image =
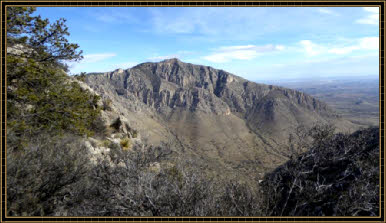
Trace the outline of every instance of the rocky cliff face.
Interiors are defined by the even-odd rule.
[[[311,110],[321,114],[329,116],[332,113],[325,104],[311,97],[300,92],[271,85],[256,84],[222,70],[218,70],[211,67],[190,64],[181,62],[177,59],[171,59],[156,63],[144,63],[127,70],[119,69],[113,72],[103,74],[103,76],[92,76],[88,78],[90,84],[92,85],[95,79],[103,79],[107,78],[114,88],[117,94],[127,97],[131,95],[136,97],[145,104],[151,107],[158,109],[167,107],[171,109],[179,107],[193,111],[212,112],[218,114],[225,114],[231,112],[245,114],[257,109],[257,105],[265,104],[263,107],[269,110],[276,106],[279,101],[287,100],[295,102],[296,106]]]
[[[213,163],[212,168],[225,165],[230,172],[240,169],[245,172],[258,171],[262,172],[266,169],[281,163],[285,160],[278,151],[281,144],[287,140],[289,134],[299,125],[310,126],[316,122],[337,124],[341,131],[356,127],[350,122],[343,120],[324,103],[301,92],[276,86],[260,84],[251,82],[222,70],[218,70],[211,67],[184,63],[177,59],[171,59],[156,63],[143,63],[127,70],[120,69],[102,74],[87,75],[86,83],[104,98],[111,100],[119,114],[127,118],[130,125],[139,130],[142,136],[151,143],[169,142],[180,152],[202,160],[205,167]]]

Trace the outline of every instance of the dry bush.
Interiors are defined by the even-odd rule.
[[[359,131],[351,135],[338,134],[332,135],[333,130],[327,126],[320,126],[312,129],[309,134],[314,138],[314,143],[310,150],[292,159],[266,176],[262,184],[262,192],[264,199],[262,206],[264,215],[285,216],[355,216],[359,215],[376,216],[379,210],[379,138],[379,129],[373,128]]]
[[[108,98],[106,99],[105,99],[101,102],[103,103],[102,110],[107,111],[112,111],[112,100]]]
[[[126,137],[127,138],[123,138],[120,140],[120,144],[121,146],[124,150],[128,150],[132,148],[132,143],[130,139]]]
[[[90,179],[91,183],[83,200],[78,206],[69,210],[69,215],[104,216],[188,216],[251,215],[256,215],[257,207],[256,195],[251,192],[246,186],[235,183],[223,184],[209,179],[200,172],[194,170],[194,161],[175,162],[172,166],[162,166],[159,171],[152,171],[149,167],[155,162],[161,162],[172,152],[166,147],[148,147],[144,149],[134,147],[132,151],[124,151],[114,148],[113,163],[123,163],[123,165],[111,166],[107,161],[101,161],[91,172]]]
[[[82,144],[79,137],[71,135],[64,136],[57,139],[49,138],[42,134],[41,136],[30,143],[30,145],[21,151],[7,151],[7,214],[10,216],[27,216],[54,215],[61,202],[68,197],[72,197],[72,193],[79,190],[77,188],[83,188],[78,185],[85,177],[87,172],[87,150]]]

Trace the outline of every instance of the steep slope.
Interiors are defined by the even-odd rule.
[[[238,176],[252,177],[257,172],[261,174],[287,160],[280,151],[280,145],[286,142],[289,134],[300,125],[308,127],[316,122],[337,124],[338,130],[347,131],[356,127],[352,124],[338,117],[326,104],[298,91],[269,85],[259,84],[251,82],[222,70],[218,70],[211,67],[183,63],[177,59],[170,59],[157,63],[143,63],[127,70],[120,69],[113,72],[101,74],[87,75],[85,82],[104,98],[109,98],[117,111],[128,120],[129,124],[139,131],[144,141],[154,145],[163,142],[169,143],[179,156],[196,160],[200,166],[215,175]]]
[[[341,134],[337,134],[330,137],[321,139],[312,145],[307,152],[287,162],[265,176],[264,180],[261,184],[264,200],[262,207],[266,208],[267,215],[282,216],[377,216],[379,212],[379,128],[367,128],[369,129],[360,130],[350,135]]]

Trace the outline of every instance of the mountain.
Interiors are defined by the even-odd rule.
[[[105,100],[111,101],[112,110],[102,113],[106,120],[115,120],[120,117],[125,118],[128,128],[137,130],[142,140],[150,144],[158,145],[163,142],[169,145],[175,157],[195,160],[197,168],[205,169],[209,175],[220,177],[236,177],[240,180],[247,180],[258,173],[262,177],[265,172],[283,163],[287,160],[283,146],[287,142],[289,134],[294,133],[298,126],[310,127],[317,123],[329,123],[335,125],[339,131],[349,132],[355,130],[356,126],[350,122],[343,119],[324,103],[302,92],[281,87],[254,83],[225,71],[206,66],[185,63],[177,59],[169,59],[156,63],[143,63],[126,70],[118,69],[112,72],[86,75],[85,82]]]

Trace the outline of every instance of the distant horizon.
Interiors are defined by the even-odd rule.
[[[37,7],[35,14],[53,21],[64,17],[70,33],[69,41],[79,44],[84,53],[84,59],[78,63],[69,63],[70,73],[75,74],[82,72],[108,72],[119,68],[126,69],[143,62],[158,62],[162,60],[175,57],[185,62],[209,66],[227,71],[252,81],[257,79],[296,78],[307,76],[360,76],[364,74],[379,75],[379,7],[374,7]]]
[[[247,79],[249,81],[260,83],[264,83],[265,82],[268,84],[275,83],[296,82],[310,81],[321,80],[325,81],[328,80],[365,80],[379,80],[379,75],[366,74],[358,75],[352,75],[346,74],[348,75],[328,76],[306,76],[288,77],[284,77],[272,79],[267,78],[251,80]],[[131,67],[127,68],[117,68],[113,70],[104,72],[93,71],[91,72],[87,72],[87,74],[104,73],[114,72],[115,71],[120,69],[127,70],[133,68]],[[147,61],[136,64],[132,67],[145,63],[156,63],[158,62]],[[161,62],[167,60],[173,59],[177,59],[184,63],[189,63],[183,61],[178,58],[170,58],[160,61]],[[229,72],[228,71],[223,69],[210,66],[211,67],[215,69],[222,70]],[[233,73],[231,74],[242,77],[240,75]],[[206,66],[207,65],[199,64],[195,64],[198,65]]]

